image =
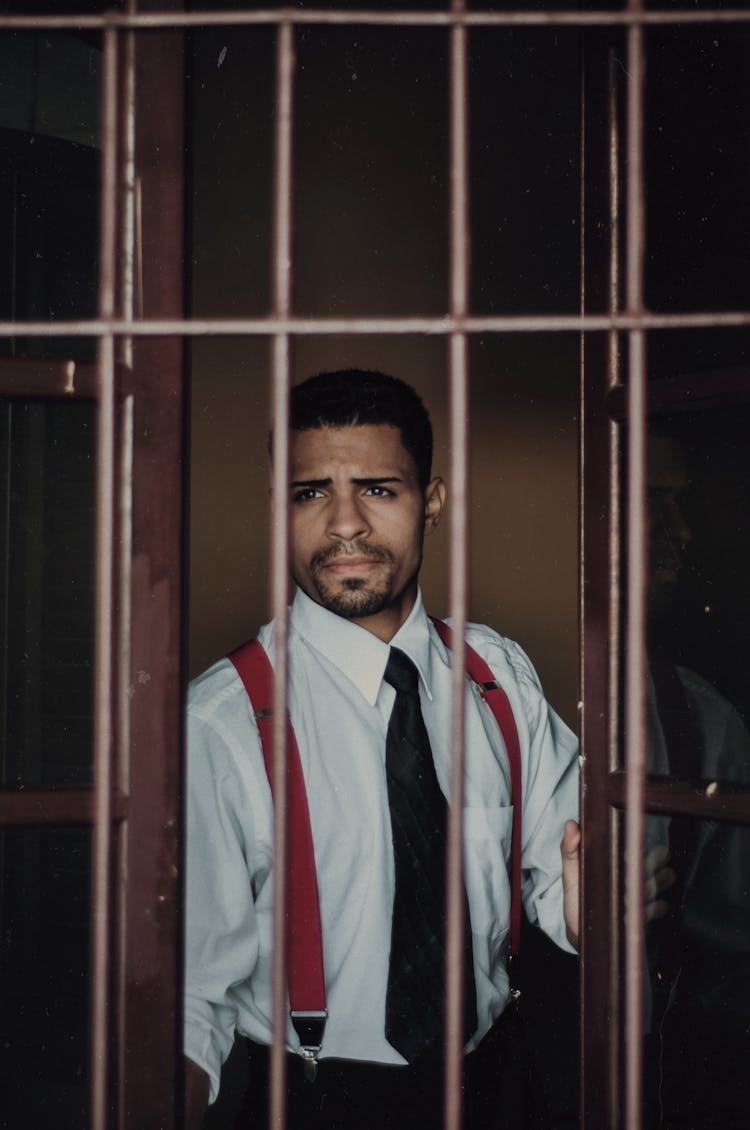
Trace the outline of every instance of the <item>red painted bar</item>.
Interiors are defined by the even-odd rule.
[[[623,11],[593,10],[584,12],[575,10],[549,11],[510,10],[503,12],[429,12],[407,9],[388,12],[366,9],[348,11],[332,9],[267,8],[241,12],[234,10],[183,13],[161,12],[86,14],[71,16],[41,15],[37,16],[11,15],[0,16],[0,30],[27,28],[54,30],[72,27],[93,30],[109,27],[140,29],[186,29],[192,27],[241,26],[283,23],[317,25],[353,25],[435,27],[459,24],[468,27],[548,27],[553,26],[606,27],[655,26],[714,23],[750,23],[750,11],[745,8],[697,11],[692,9],[640,11],[629,8]]]
[[[463,1044],[463,960],[465,899],[463,895],[462,813],[463,807],[466,675],[463,649],[457,645],[452,652],[451,776],[447,879],[446,1014],[445,1130],[461,1130],[461,1083]],[[465,637],[468,600],[468,377],[467,341],[463,335],[454,335],[450,341],[450,410],[451,488],[450,609],[455,638],[460,641]]]
[[[113,691],[115,642],[114,565],[115,512],[114,507],[115,471],[115,393],[114,338],[105,335],[99,343],[99,390],[97,434],[96,602],[94,753],[94,819],[92,857],[91,1053],[91,1130],[106,1130],[109,1082],[110,1012],[109,985],[111,924],[110,919],[112,861],[113,716]],[[116,261],[118,102],[117,33],[112,29],[105,31],[103,49],[102,136],[102,176],[99,271],[99,315],[105,319],[114,315]]]
[[[645,444],[646,410],[645,334],[641,329],[630,333],[628,399],[627,474],[628,498],[627,567],[627,617],[625,647],[625,760],[627,775],[625,827],[625,1122],[630,1130],[640,1130],[642,1123],[644,927],[643,881],[646,732],[645,703],[645,619],[647,526],[645,492],[646,458]],[[643,29],[636,24],[628,32],[627,130],[626,271],[626,299],[629,312],[638,315],[643,311],[645,220],[645,202],[643,168],[643,112],[644,56]],[[640,0],[630,0],[629,11],[640,13]]]
[[[0,790],[0,827],[43,827],[82,826],[93,824],[95,817],[95,795],[93,789],[25,790],[18,791]],[[116,791],[112,798],[112,823],[120,823],[128,817],[128,797]]]
[[[463,961],[465,900],[464,895],[462,838],[465,726],[465,658],[461,646],[452,651],[451,772],[447,859],[445,1114],[445,1130],[461,1130],[461,1083],[463,1052]],[[450,31],[450,313],[458,320],[467,314],[469,286],[468,145],[467,31],[458,23]],[[468,602],[468,366],[466,337],[462,332],[451,334],[449,345],[451,484],[452,495],[450,573],[450,610],[456,639],[464,639]],[[464,12],[464,0],[453,0],[451,12],[456,16]]]
[[[587,314],[464,316],[430,316],[326,318],[295,317],[184,319],[100,319],[46,322],[33,321],[0,322],[0,337],[17,336],[20,327],[27,336],[58,337],[99,337],[112,335],[134,338],[216,336],[266,336],[270,334],[309,335],[446,335],[459,332],[470,334],[493,333],[531,333],[621,331],[636,329],[673,329],[750,326],[750,311],[698,312],[690,314],[657,314],[643,311],[639,316],[626,312],[615,314]]]
[[[283,1130],[285,1122],[286,1044],[287,1012],[286,943],[287,790],[288,618],[287,591],[289,542],[288,495],[289,469],[289,412],[290,358],[289,336],[283,333],[274,335],[272,357],[272,403],[274,432],[271,555],[271,598],[275,629],[275,672],[273,733],[275,818],[274,825],[274,952],[272,976],[273,994],[269,1126],[274,1130]],[[274,197],[273,281],[274,314],[281,318],[289,316],[291,309],[292,277],[292,201],[294,49],[292,24],[279,25],[277,36]]]

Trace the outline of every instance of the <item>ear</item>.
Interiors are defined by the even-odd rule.
[[[446,487],[444,482],[439,476],[430,481],[425,490],[425,511],[424,534],[431,534],[439,523],[445,502],[446,494]]]

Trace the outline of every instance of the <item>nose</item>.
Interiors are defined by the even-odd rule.
[[[336,541],[349,541],[367,536],[370,531],[370,526],[364,511],[355,495],[349,495],[341,496],[337,495],[332,500],[329,508],[327,530],[328,537]]]

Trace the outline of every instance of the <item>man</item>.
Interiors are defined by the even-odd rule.
[[[394,989],[394,968],[402,962],[400,930],[403,854],[393,792],[393,722],[407,693],[393,682],[393,663],[410,671],[431,765],[418,786],[426,796],[431,773],[443,808],[449,789],[450,655],[425,613],[418,585],[424,537],[438,527],[445,501],[445,483],[431,474],[432,432],[426,410],[409,385],[379,373],[348,371],[319,375],[292,389],[291,570],[297,587],[289,623],[290,714],[300,751],[312,829],[322,924],[328,1015],[316,1082],[303,1080],[298,1036],[289,1024],[289,1125],[385,1129],[417,1119],[421,1128],[441,1125],[442,981],[436,976],[421,1007],[434,1031],[422,1050],[401,1054],[393,1012],[409,1005],[407,989]],[[271,1042],[272,803],[256,724],[247,694],[232,664],[224,659],[192,684],[188,720],[189,767],[185,1050],[188,1058],[189,1117],[197,1127],[207,1096],[217,1095],[220,1069],[237,1031],[261,1046]],[[465,1095],[466,1126],[524,1126],[528,1071],[510,1003],[506,958],[510,899],[508,865],[512,813],[507,755],[494,717],[467,682],[464,838],[470,931]],[[575,739],[544,700],[536,674],[520,648],[487,628],[471,625],[467,641],[486,660],[510,700],[520,740],[523,775],[523,846],[524,902],[527,914],[563,947],[572,949],[577,937],[577,749]],[[248,1125],[264,1116],[258,1080],[248,1094]],[[263,647],[274,660],[273,623],[258,634]]]
[[[692,1126],[707,1130],[736,1130],[747,1125],[750,1112],[750,961],[750,895],[747,878],[750,868],[750,829],[741,825],[692,817],[649,813],[645,821],[648,859],[665,859],[675,880],[660,893],[663,914],[654,916],[646,928],[644,1126],[650,1129]],[[647,708],[648,772],[716,787],[750,784],[750,736],[736,709],[702,675],[680,662],[677,628],[690,611],[683,586],[690,569],[693,531],[683,508],[691,486],[684,439],[674,421],[658,421],[648,440],[649,561],[648,595],[649,660]]]

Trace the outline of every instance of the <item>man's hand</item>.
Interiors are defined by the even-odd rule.
[[[209,1088],[209,1077],[200,1067],[186,1056],[184,1062],[185,1084],[185,1124],[186,1130],[200,1130],[208,1106]]]
[[[565,826],[563,838],[560,846],[562,861],[563,906],[567,937],[572,946],[577,948],[579,937],[579,860],[581,837],[580,827],[575,821],[569,820]]]

